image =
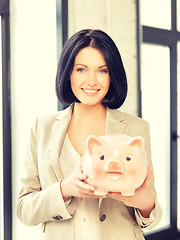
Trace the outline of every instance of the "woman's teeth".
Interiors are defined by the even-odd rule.
[[[98,91],[99,90],[95,90],[83,89],[85,92],[90,93],[94,93]]]

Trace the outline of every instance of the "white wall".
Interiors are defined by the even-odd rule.
[[[13,185],[13,240],[21,240],[38,239],[36,228],[32,227],[26,227],[16,218],[16,202],[19,186],[19,181],[25,156],[27,139],[30,127],[35,117],[42,114],[57,110],[57,101],[55,93],[55,79],[57,63],[56,52],[56,1],[48,0],[10,0],[10,16],[11,38],[11,66],[12,116],[12,153]]]

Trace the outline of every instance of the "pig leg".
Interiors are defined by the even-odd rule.
[[[120,193],[124,196],[131,196],[135,195],[135,190],[131,190],[129,191],[122,192]]]
[[[109,193],[106,191],[102,190],[98,188],[96,188],[94,192],[96,194],[94,195],[99,195],[99,196],[103,195],[107,195]]]

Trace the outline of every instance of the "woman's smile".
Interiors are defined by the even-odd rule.
[[[84,91],[83,92],[89,96],[95,96],[97,94],[99,94],[97,93],[101,90],[100,89],[96,89],[84,88],[80,88]]]

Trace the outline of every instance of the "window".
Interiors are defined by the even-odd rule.
[[[139,98],[139,112],[141,116],[149,121],[151,130],[152,157],[155,175],[155,183],[158,194],[158,198],[163,210],[163,216],[161,222],[154,231],[147,232],[146,239],[172,239],[179,236],[180,222],[180,214],[178,214],[178,194],[180,194],[180,190],[178,190],[179,182],[178,175],[178,162],[180,165],[180,153],[178,152],[179,140],[179,132],[178,125],[180,117],[178,117],[179,93],[179,74],[178,70],[180,55],[179,45],[180,37],[180,24],[179,20],[180,10],[180,5],[179,0],[142,0],[137,2],[140,6],[142,30],[142,36],[143,40],[141,46],[141,56],[140,54],[141,63],[140,67],[141,73],[139,80],[140,91]]]
[[[57,61],[59,61],[60,55],[61,52],[64,45],[68,38],[68,0],[56,0],[56,10],[57,22],[56,20],[57,28]],[[62,110],[64,106],[58,101],[58,110]]]
[[[170,78],[169,47],[159,46],[160,45],[142,44],[142,62],[141,69],[142,76],[141,80],[142,98],[142,118],[147,119],[150,125],[151,135],[152,159],[154,168],[155,180],[155,186],[158,193],[158,199],[162,208],[167,210],[163,214],[162,219],[157,228],[169,227],[170,223],[170,179],[170,171],[169,173],[170,165],[170,104]]]
[[[171,1],[169,0],[150,0],[152,1],[146,0],[148,1],[142,0],[141,3],[141,16],[142,24],[148,26],[154,27],[156,28],[171,29],[171,12],[169,11],[171,8]]]

